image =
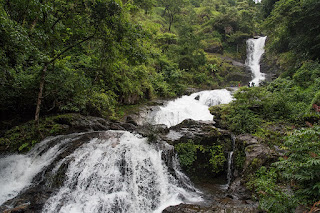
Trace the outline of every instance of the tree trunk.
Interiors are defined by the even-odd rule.
[[[36,109],[35,116],[35,123],[38,124],[39,124],[39,120],[41,104],[43,94],[43,90],[45,82],[45,78],[48,66],[53,63],[60,57],[65,53],[77,46],[93,38],[94,38],[96,32],[95,30],[94,34],[68,47],[61,52],[48,62],[46,63],[45,64],[43,69],[41,75],[40,83],[38,96]]]
[[[48,64],[45,64],[45,65],[42,71],[41,76],[39,90],[38,96],[36,109],[35,116],[35,123],[38,124],[39,124],[39,120],[41,104],[42,100],[44,85],[45,81],[45,77],[47,69]]]

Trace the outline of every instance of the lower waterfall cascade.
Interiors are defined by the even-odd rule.
[[[62,165],[68,165],[63,186],[46,201],[42,212],[119,212],[159,213],[168,206],[178,204],[182,202],[192,203],[202,201],[201,193],[195,189],[188,178],[181,172],[176,155],[168,152],[172,147],[168,144],[148,144],[146,138],[126,131],[110,130],[99,133],[99,137],[92,138],[66,157],[56,163],[51,171],[52,175],[56,174]],[[52,137],[40,143],[26,155],[12,155],[1,158],[1,166],[6,170],[1,170],[0,183],[6,183],[8,190],[1,192],[0,197],[2,204],[32,184],[32,179],[42,169],[51,163],[56,156],[63,152],[65,145],[74,139],[63,139],[57,144],[52,147]],[[170,158],[171,165],[166,164],[163,158]],[[19,182],[19,187],[14,186],[15,182]],[[23,176],[19,173],[24,170]],[[19,179],[20,175],[24,181]],[[170,172],[168,166],[171,166]]]
[[[61,138],[59,137],[50,137],[44,140],[40,143],[35,146],[30,152],[24,155],[20,154],[9,155],[0,157],[0,183],[1,187],[0,194],[0,205],[6,201],[18,195],[20,191],[32,184],[32,180],[42,169],[50,164],[55,158],[58,154],[62,152],[61,146],[62,146],[69,141],[66,139],[62,139],[60,143],[55,145],[48,150],[49,143],[55,139]]]

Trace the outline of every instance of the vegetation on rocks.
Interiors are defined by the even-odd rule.
[[[224,167],[226,160],[225,154],[222,145],[217,144],[207,145],[199,144],[195,144],[191,139],[186,143],[180,143],[174,146],[178,154],[181,166],[190,174],[194,176],[200,171],[202,175],[209,176],[214,176],[224,171]]]

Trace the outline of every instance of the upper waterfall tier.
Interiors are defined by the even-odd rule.
[[[265,51],[264,49],[265,43],[267,37],[261,37],[257,38],[252,38],[247,40],[247,56],[246,65],[250,67],[251,70],[253,75],[253,79],[252,82],[256,85],[258,86],[261,81],[265,80],[265,74],[260,72],[260,62],[261,58]]]

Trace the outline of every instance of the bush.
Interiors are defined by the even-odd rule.
[[[261,167],[257,172],[254,178],[249,181],[247,185],[249,189],[254,190],[256,198],[260,199],[259,200],[259,208],[265,211],[275,213],[285,213],[294,212],[297,205],[297,203],[294,197],[284,185],[279,184],[278,180],[280,178],[278,169],[274,167],[268,169],[265,167]]]
[[[285,144],[288,148],[289,152],[286,158],[276,163],[275,164],[279,170],[283,171],[282,176],[293,184],[297,198],[302,202],[310,204],[320,200],[320,157],[320,126],[316,126],[312,128],[306,128],[299,130],[295,131],[292,135],[287,137]]]

